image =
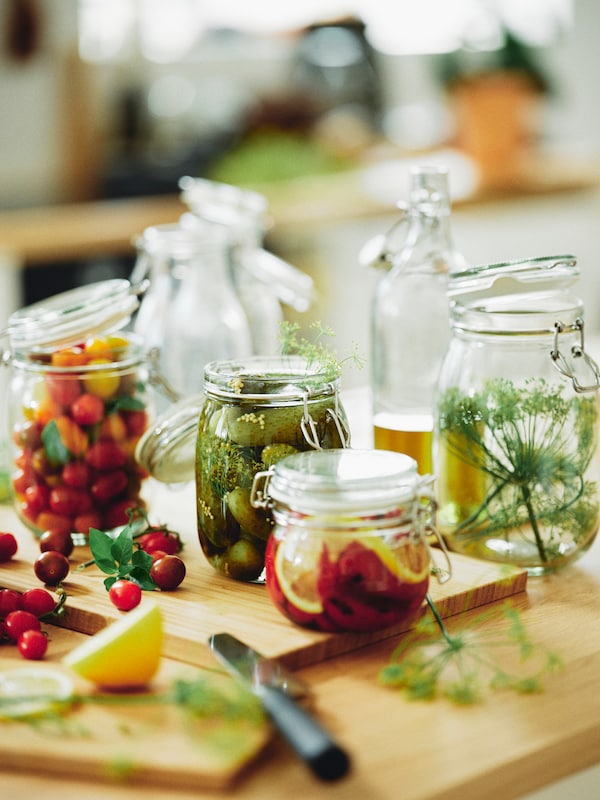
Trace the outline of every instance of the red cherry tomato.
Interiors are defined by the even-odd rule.
[[[54,598],[48,591],[42,588],[32,588],[23,592],[21,596],[21,605],[22,609],[31,613],[39,618],[47,615],[53,612],[56,605]]]
[[[186,568],[184,562],[177,555],[165,555],[164,557],[154,561],[150,569],[150,576],[152,579],[161,590],[168,591],[174,590],[180,585],[184,578],[186,573]]]
[[[17,590],[6,589],[0,589],[0,619],[5,618],[11,612],[21,609],[21,595]]]
[[[34,562],[34,571],[39,580],[50,586],[56,586],[61,583],[68,574],[70,568],[68,559],[62,553],[55,551],[47,551],[42,553]]]
[[[78,379],[66,374],[48,374],[45,378],[45,385],[52,400],[61,405],[71,405],[81,393],[81,385]]]
[[[23,610],[16,610],[8,614],[4,622],[5,631],[12,641],[17,642],[21,634],[28,630],[41,630],[41,625],[39,619],[33,613]]]
[[[17,641],[17,646],[22,656],[28,660],[41,660],[44,656],[47,650],[48,644],[47,636],[40,630],[34,630],[30,629],[23,632],[19,637]]]
[[[86,455],[86,460],[89,465],[95,469],[102,471],[107,471],[120,468],[126,463],[126,452],[121,446],[112,440],[107,439],[98,441],[90,446]]]
[[[158,550],[162,551],[166,554],[174,555],[182,549],[180,538],[176,533],[165,530],[156,530],[141,535],[136,540],[141,549],[151,554]]]
[[[73,530],[86,535],[89,534],[89,528],[102,529],[102,521],[100,513],[94,510],[91,510],[83,514],[78,515],[73,522]]]
[[[109,598],[116,608],[122,611],[128,611],[134,608],[140,603],[142,591],[140,585],[132,581],[124,579],[120,579],[111,585],[109,591]]]
[[[16,553],[18,548],[17,541],[15,537],[12,533],[0,532],[0,563],[9,561]]]
[[[77,397],[71,406],[71,414],[76,423],[82,426],[90,426],[98,423],[104,418],[104,403],[100,397],[88,393],[84,393]]]
[[[88,465],[82,461],[71,461],[64,466],[62,472],[62,477],[63,483],[70,487],[79,489],[84,488],[88,485],[90,481],[91,471]]]
[[[127,488],[128,482],[127,474],[122,469],[102,473],[93,483],[90,489],[94,501],[99,505],[103,505],[119,495]]]
[[[53,488],[50,493],[49,501],[51,511],[57,514],[72,517],[89,511],[92,505],[92,500],[88,492],[82,489],[78,489],[63,485]]]

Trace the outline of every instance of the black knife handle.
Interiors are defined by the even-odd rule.
[[[293,749],[307,764],[319,779],[330,781],[337,780],[345,775],[350,765],[350,760],[346,752],[340,747],[314,718],[291,698],[279,690],[268,686],[261,686],[258,695],[272,721]]]

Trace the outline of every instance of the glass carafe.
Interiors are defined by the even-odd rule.
[[[180,224],[151,226],[137,239],[138,257],[131,281],[140,284],[147,279],[149,283],[134,322],[134,330],[142,339],[147,350],[154,349],[158,356],[158,370],[173,391],[173,397],[189,397],[202,391],[205,364],[216,359],[239,358],[252,354],[251,336],[247,318],[230,279],[228,264],[228,241],[223,232],[210,226],[187,227]],[[158,398],[160,411],[165,407],[165,400]]]
[[[452,328],[451,342],[440,373],[435,422],[435,459],[436,489],[439,504],[438,525],[451,549],[487,560],[511,563],[525,568],[532,574],[540,574],[566,565],[587,550],[596,536],[599,518],[597,443],[599,370],[584,349],[583,302],[570,291],[578,274],[573,256],[555,256],[476,268],[454,276],[450,283]]]
[[[280,325],[283,319],[282,304],[302,313],[310,307],[313,297],[313,281],[309,276],[265,249],[263,245],[268,225],[268,207],[266,198],[258,192],[205,179],[186,176],[179,181],[183,200],[192,211],[182,219],[182,223],[193,227],[194,218],[202,223],[212,225],[224,232],[229,242],[229,259],[232,281],[249,323],[253,355],[276,355],[280,349]]]

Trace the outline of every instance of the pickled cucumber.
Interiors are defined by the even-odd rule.
[[[264,511],[254,508],[250,502],[250,491],[241,487],[237,487],[226,495],[226,501],[229,509],[232,515],[242,528],[253,536],[261,540],[266,541],[272,529],[272,521],[270,515]]]
[[[264,466],[268,468],[274,465],[286,457],[299,451],[291,445],[283,443],[275,443],[267,445],[263,448],[261,456]]]

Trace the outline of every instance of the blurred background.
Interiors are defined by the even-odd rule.
[[[145,226],[176,220],[183,211],[177,181],[185,174],[257,189],[269,200],[267,247],[313,277],[318,295],[307,313],[285,312],[305,325],[314,318],[334,327],[342,352],[354,343],[367,353],[370,294],[378,276],[359,264],[358,251],[374,234],[384,232],[397,217],[396,202],[405,198],[409,166],[418,163],[442,163],[449,167],[455,244],[473,264],[572,251],[579,259],[589,330],[600,333],[600,225],[600,89],[598,85],[600,6],[595,0],[312,0],[168,0],[2,0],[0,14],[0,327],[14,308],[78,284],[131,272],[135,257],[132,240]]]

